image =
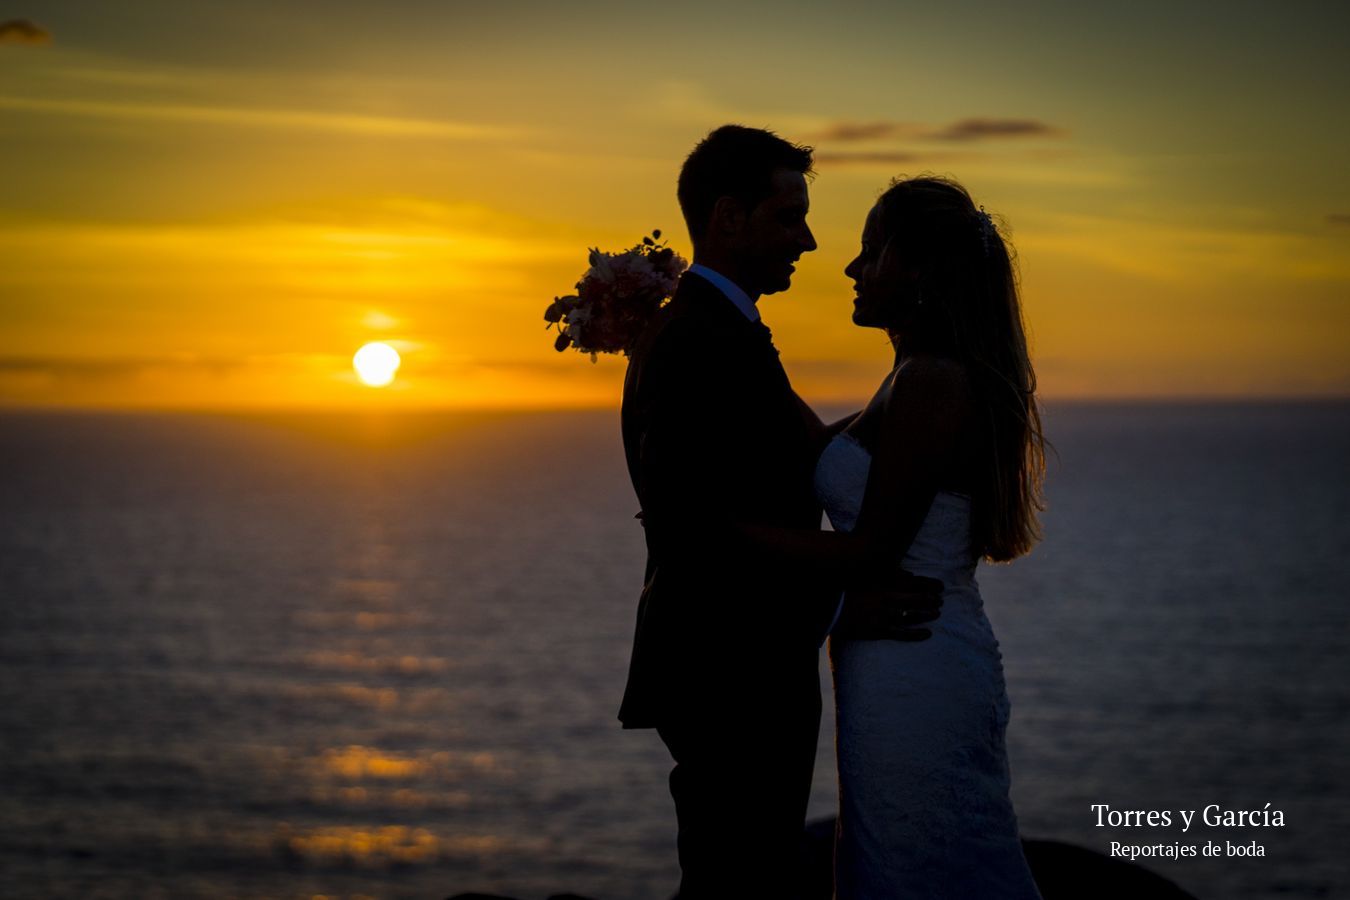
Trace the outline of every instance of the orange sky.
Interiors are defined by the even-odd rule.
[[[850,325],[850,285],[843,275],[870,203],[892,174],[951,173],[1012,227],[1037,367],[1045,397],[1346,396],[1350,390],[1350,178],[1343,160],[1350,78],[1334,36],[1345,32],[1346,13],[1229,6],[1223,18],[1149,5],[1107,13],[1047,2],[1011,14],[959,3],[944,11],[848,2],[824,19],[809,5],[724,10],[695,3],[684,17],[657,10],[658,34],[628,6],[508,4],[469,16],[451,5],[406,1],[373,10],[342,2],[320,17],[306,4],[247,3],[189,14],[164,1],[125,6],[64,2],[45,3],[33,29],[0,26],[0,156],[12,178],[0,219],[0,405],[160,408],[319,407],[396,408],[614,406],[624,361],[555,353],[540,314],[581,275],[589,245],[619,250],[658,226],[688,255],[673,188],[680,160],[704,132],[728,120],[766,126],[819,148],[811,221],[821,249],[803,259],[791,292],[761,301],[794,384],[811,402],[852,402],[871,393],[891,360],[883,336]],[[365,387],[350,367],[355,349],[378,339],[398,348],[404,364],[389,387]]]

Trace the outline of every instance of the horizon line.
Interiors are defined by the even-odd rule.
[[[413,407],[329,406],[89,406],[58,404],[6,404],[0,401],[0,416],[27,414],[110,415],[379,415],[518,414],[523,415],[583,413],[619,413],[618,404],[573,406],[461,405]],[[1342,394],[1235,395],[1229,394],[1086,396],[1071,396],[1041,399],[1041,407],[1070,406],[1154,406],[1316,404],[1332,405],[1350,403],[1350,393]],[[867,397],[850,400],[830,400],[813,404],[813,408],[824,409],[846,408],[866,405]]]

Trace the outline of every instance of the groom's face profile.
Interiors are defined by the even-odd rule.
[[[749,294],[768,294],[783,291],[789,287],[795,264],[802,254],[816,249],[816,242],[806,221],[809,205],[806,179],[802,173],[781,167],[774,172],[770,182],[771,193],[752,208],[736,217],[737,225],[728,236],[728,246],[734,253],[745,284],[741,285]]]

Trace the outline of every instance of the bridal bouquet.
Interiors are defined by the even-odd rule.
[[[597,360],[597,353],[630,353],[649,320],[673,294],[680,275],[689,264],[661,241],[661,230],[655,230],[638,245],[621,252],[610,253],[591,248],[589,256],[590,267],[576,285],[577,294],[555,298],[545,312],[546,328],[557,327],[559,333],[554,346],[560,352],[571,346]]]

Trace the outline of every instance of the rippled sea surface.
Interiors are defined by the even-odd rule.
[[[476,889],[534,899],[565,890],[613,900],[669,897],[677,883],[667,755],[652,732],[622,732],[616,721],[644,555],[613,413],[203,416],[10,413],[0,417],[0,889],[3,897],[435,897]],[[1045,541],[1029,559],[978,576],[1003,647],[1014,711],[1010,734],[1015,798],[1024,834],[1107,850],[1110,844],[1261,844],[1265,857],[1148,862],[1203,898],[1332,897],[1350,890],[1342,843],[1350,825],[1350,608],[1350,405],[1052,406],[1046,424],[1060,456],[1051,466]],[[1263,809],[1282,811],[1284,828],[1097,828],[1093,803],[1120,810]],[[826,716],[811,813],[833,814],[833,753]]]

